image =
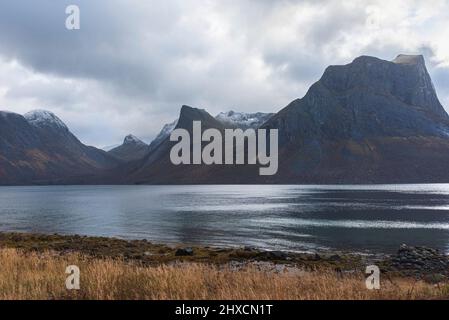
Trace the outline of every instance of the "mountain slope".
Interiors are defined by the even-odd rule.
[[[266,121],[262,129],[279,129],[279,172],[273,176],[258,176],[258,166],[222,166],[189,165],[173,166],[168,157],[172,143],[165,141],[140,164],[135,167],[128,181],[134,183],[290,183],[294,184],[309,183],[389,183],[449,182],[449,118],[439,101],[422,56],[399,55],[394,61],[387,61],[372,57],[364,56],[358,58],[348,65],[328,67],[319,81],[314,84],[302,99],[297,99]],[[221,130],[226,127],[236,127],[231,123],[214,119],[203,111],[185,107],[182,111],[178,126],[191,129],[192,121],[205,119],[209,127],[215,127]]]
[[[133,135],[129,135],[125,137],[123,144],[107,152],[116,158],[126,162],[141,159],[147,154],[149,150],[149,146],[145,143]]]
[[[363,55],[347,65],[328,67],[319,81],[313,84],[305,96],[294,101],[274,115],[261,114],[254,116],[231,112],[220,114],[215,118],[204,110],[183,106],[178,120],[164,127],[161,133],[149,147],[130,137],[116,152],[116,156],[82,144],[56,116],[45,111],[36,111],[22,116],[14,113],[0,112],[0,184],[61,183],[118,183],[141,184],[240,183],[252,184],[261,183],[287,183],[291,184],[320,183],[412,183],[449,182],[449,117],[439,101],[422,56],[400,55],[391,62]],[[222,132],[227,128],[239,128],[256,127],[279,130],[279,172],[273,176],[259,176],[259,165],[173,165],[170,160],[170,150],[175,143],[169,140],[170,132],[175,128],[183,128],[191,133],[193,121],[201,121],[203,131],[209,128],[215,128]]]
[[[305,97],[294,101],[267,122],[263,127],[267,129],[279,127],[280,167],[278,175],[270,180],[275,182],[314,183],[361,183],[434,182],[449,181],[449,117],[439,102],[422,56],[400,56],[391,62],[364,56],[345,66],[332,66],[327,69],[321,79],[311,87]]]
[[[163,142],[148,154],[146,158],[140,162],[136,162],[124,169],[127,173],[126,183],[172,184],[193,183],[209,183],[215,181],[218,175],[227,177],[234,179],[233,177],[228,175],[229,171],[222,172],[223,166],[191,165],[173,165],[170,160],[170,151],[172,147],[177,142],[171,142],[168,135]],[[185,129],[192,135],[193,121],[201,121],[202,131],[212,128],[217,129],[223,133],[226,126],[217,120],[204,110],[185,106],[181,107],[179,119],[176,126],[176,129],[180,128]],[[240,170],[249,172],[255,170],[246,168],[246,166],[241,166],[238,171],[231,170],[232,173],[236,173],[238,178]]]
[[[220,113],[214,118],[227,128],[240,128],[244,130],[251,128],[255,129],[259,127],[263,124],[270,118],[275,114],[271,113],[264,113],[260,112],[256,113],[247,113],[239,112],[229,111]],[[170,136],[171,132],[175,129],[179,119],[165,125],[155,139],[151,142],[150,147],[150,151],[154,150],[156,147],[168,137]]]
[[[160,132],[156,137],[150,144],[149,149],[149,151],[153,151],[155,149],[165,140],[169,137],[172,131],[176,128],[178,121],[178,119],[170,123],[166,124],[165,124]]]
[[[71,182],[76,177],[76,183],[82,183],[88,180],[90,176],[96,174],[102,170],[109,169],[120,163],[105,152],[92,147],[85,146],[72,134],[64,123],[53,114],[47,111],[38,110],[28,113],[24,116],[13,113],[0,111],[0,184],[11,184],[60,183]]]

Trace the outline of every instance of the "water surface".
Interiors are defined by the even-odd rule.
[[[400,244],[423,245],[449,251],[449,184],[422,184],[418,185],[319,186],[242,185],[236,186],[51,186],[27,187],[0,187],[0,231],[11,231],[111,236],[132,239],[147,239],[155,242],[197,244],[217,246],[254,246],[262,249],[298,251],[328,248],[373,252],[391,252],[397,250]]]

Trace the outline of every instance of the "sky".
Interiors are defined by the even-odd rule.
[[[437,0],[420,1],[404,0],[370,1],[271,0],[169,0],[165,1],[117,0],[1,0],[0,5],[0,109],[22,114],[33,109],[45,109],[53,112],[64,121],[75,135],[86,144],[101,147],[120,143],[130,132],[149,143],[165,124],[178,118],[180,108],[183,104],[205,109],[213,115],[230,110],[248,112],[277,112],[294,99],[302,97],[313,83],[318,80],[328,65],[349,63],[360,55],[369,55],[392,61],[398,54],[423,54],[442,104],[449,110],[449,2]],[[80,8],[80,30],[66,29],[66,7],[73,4]]]

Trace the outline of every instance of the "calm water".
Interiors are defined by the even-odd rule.
[[[422,185],[328,186],[94,186],[6,187],[0,187],[0,231],[14,231],[111,236],[126,238],[144,238],[157,242],[199,244],[218,246],[251,246],[268,249],[299,251],[327,248],[348,249],[359,251],[382,252],[395,251],[401,243],[430,246],[449,251],[449,185],[440,184]]]

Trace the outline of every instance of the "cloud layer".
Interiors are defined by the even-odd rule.
[[[390,60],[400,53],[420,53],[426,56],[427,64],[443,104],[449,108],[449,46],[446,31],[449,27],[449,3],[445,1],[343,1],[243,0],[213,1],[184,0],[156,1],[122,0],[5,0],[0,3],[0,108],[21,113],[38,108],[48,109],[59,115],[84,142],[99,146],[118,143],[126,134],[132,133],[149,141],[160,129],[163,123],[176,119],[182,103],[204,108],[213,113],[230,110],[276,112],[293,99],[303,96],[310,85],[318,79],[327,65],[348,63],[360,55],[371,55]],[[81,12],[81,30],[70,31],[65,28],[65,8],[70,4],[79,5]]]

